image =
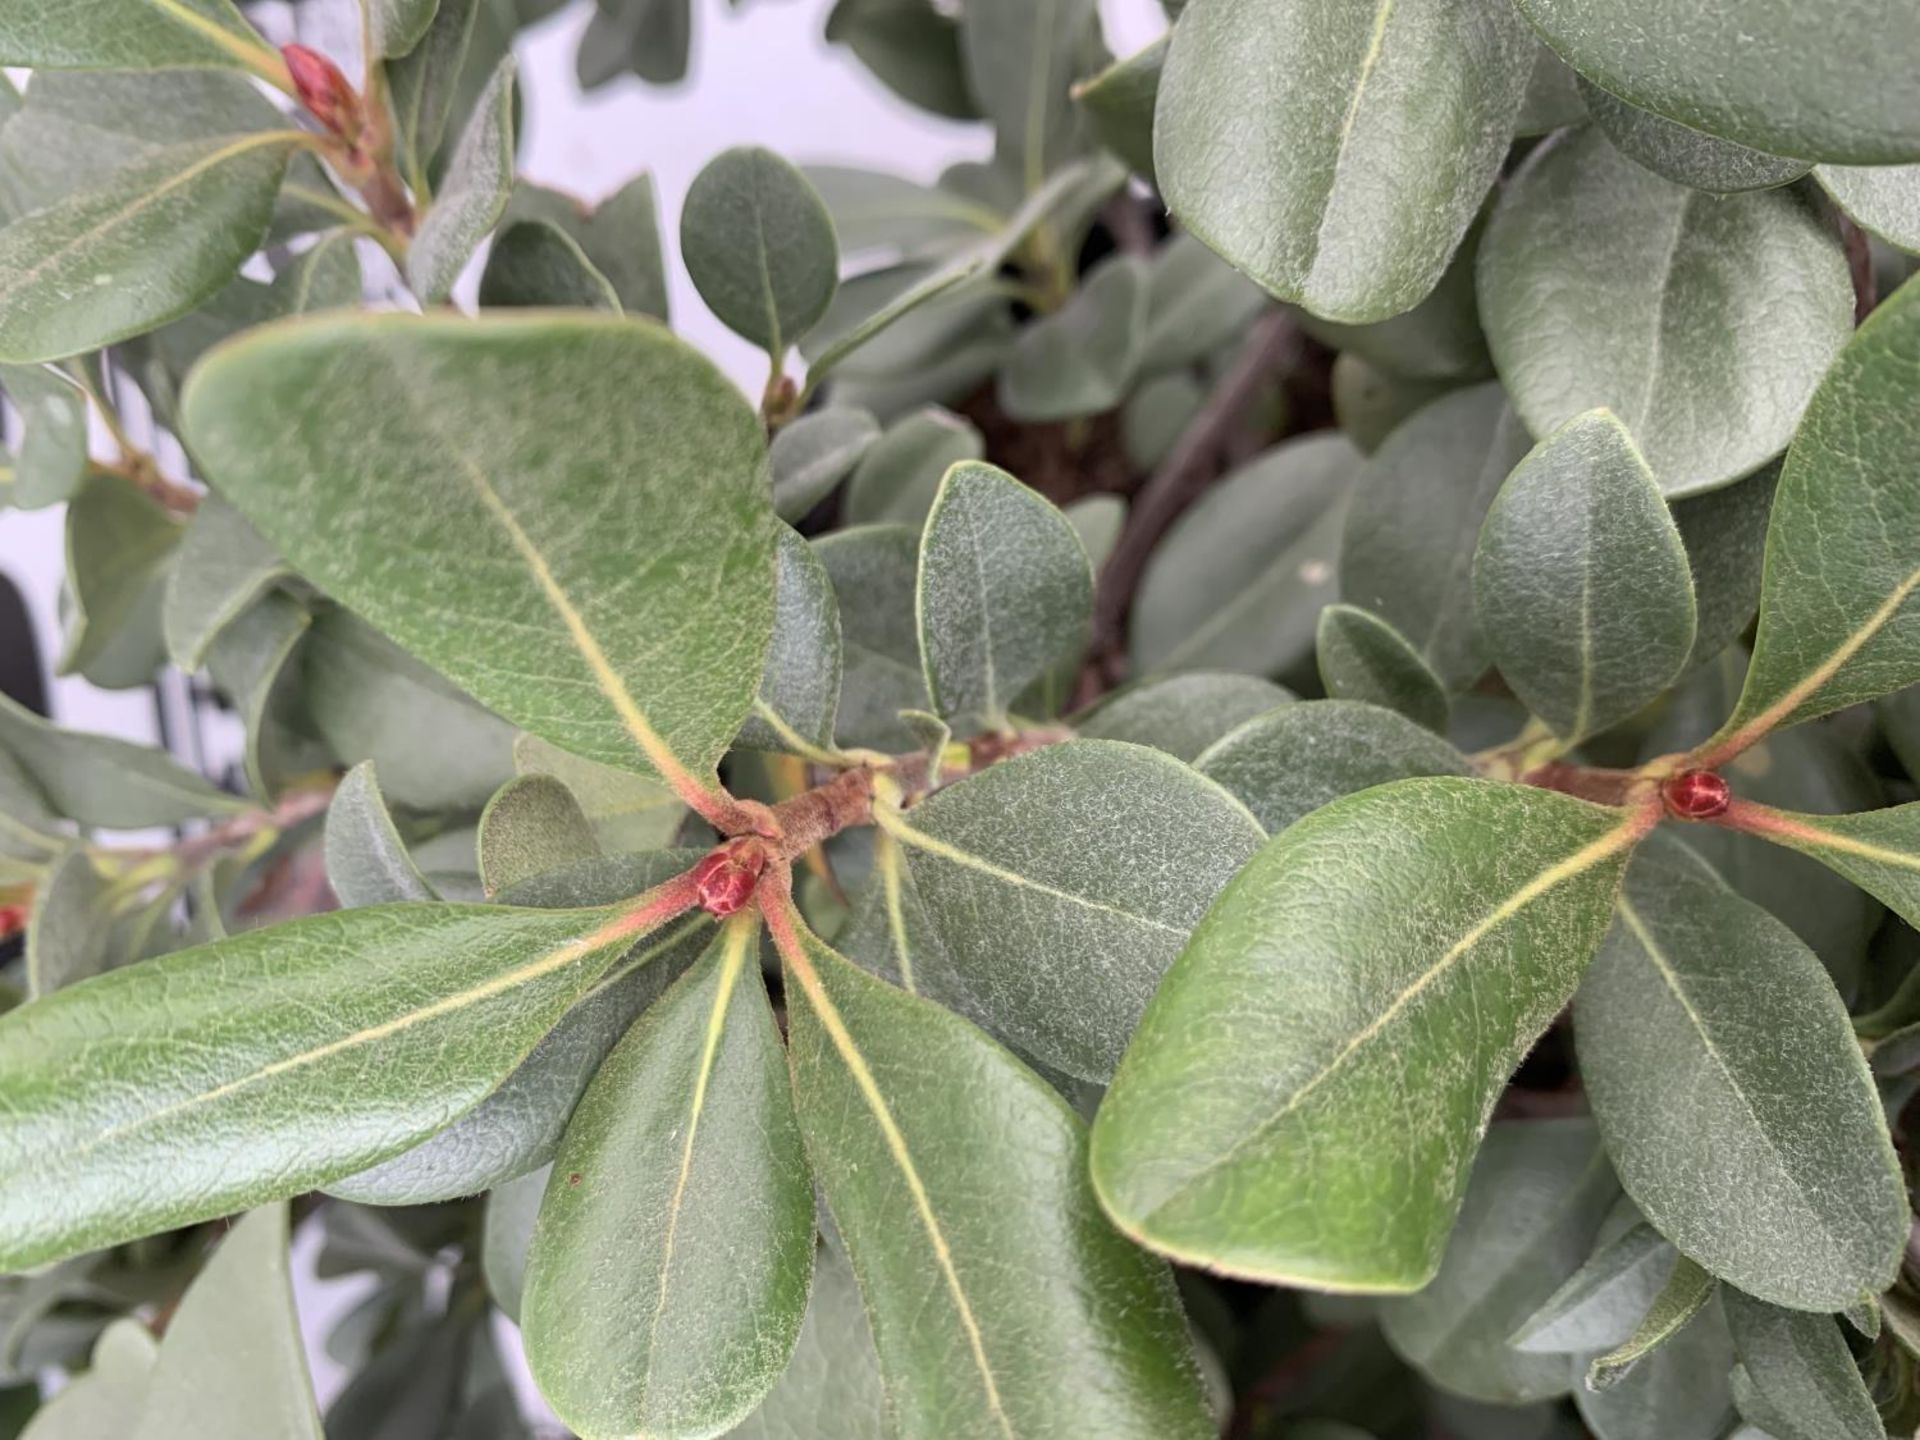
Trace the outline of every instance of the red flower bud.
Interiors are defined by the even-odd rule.
[[[1725,813],[1731,805],[1731,792],[1727,781],[1715,772],[1695,769],[1674,776],[1665,783],[1662,793],[1668,813],[1678,819],[1693,821],[1712,819]]]
[[[758,879],[768,862],[768,853],[761,841],[753,837],[743,837],[728,842],[707,855],[694,869],[692,877],[699,903],[709,913],[719,918],[730,916],[744,907],[754,894]]]
[[[25,929],[29,919],[30,912],[26,906],[14,904],[0,905],[0,939],[9,938]]]
[[[337,66],[323,55],[303,45],[289,44],[281,49],[300,102],[327,131],[351,141],[356,139],[362,127],[362,113],[358,94]]]

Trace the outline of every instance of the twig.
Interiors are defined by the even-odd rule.
[[[1300,351],[1300,331],[1288,313],[1275,309],[1256,319],[1230,367],[1155,473],[1132,502],[1123,532],[1101,573],[1096,594],[1092,649],[1093,663],[1103,667],[1109,680],[1119,679],[1125,621],[1149,555],[1169,528],[1215,476],[1219,457],[1234,426],[1271,377],[1291,365]]]

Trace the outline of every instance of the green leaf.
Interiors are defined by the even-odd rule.
[[[747,748],[803,753],[832,748],[842,673],[841,618],[832,582],[816,551],[787,525],[779,526],[777,603],[773,634],[759,695],[736,743]]]
[[[1837,1309],[1892,1283],[1909,1221],[1905,1193],[1869,1073],[1842,1005],[1812,954],[1784,925],[1733,892],[1683,846],[1669,842],[1647,851],[1630,872],[1616,923],[1574,1002],[1576,1036],[1589,1098],[1624,1187],[1653,1224],[1692,1260],[1723,1280],[1778,1303],[1805,1309]]]
[[[806,165],[801,170],[829,210],[842,255],[879,251],[898,258],[938,257],[999,230],[1007,221],[1003,210],[942,185],[923,185],[891,173],[838,165]]]
[[[825,37],[829,42],[847,45],[861,62],[894,94],[914,105],[952,120],[980,119],[979,107],[967,87],[960,57],[958,20],[938,9],[930,0],[837,0],[826,21]]]
[[[380,790],[373,761],[354,766],[341,781],[329,803],[323,836],[328,881],[343,909],[403,901],[425,901],[437,898],[407,851]]]
[[[818,1250],[807,1312],[791,1361],[759,1409],[728,1434],[728,1440],[811,1440],[827,1434],[838,1440],[895,1440],[877,1354],[853,1270],[841,1247],[828,1243]]]
[[[652,316],[665,322],[668,316],[667,285],[652,176],[643,172],[592,207],[567,194],[524,182],[516,183],[503,220],[507,226],[523,221],[542,221],[559,229],[575,243],[595,271],[611,285],[621,308],[630,314]]]
[[[1224,1273],[1341,1291],[1406,1292],[1433,1278],[1465,1188],[1467,1164],[1506,1077],[1570,995],[1605,930],[1621,871],[1647,820],[1538,789],[1453,778],[1410,779],[1345,797],[1282,831],[1232,880],[1160,986],[1106,1097],[1093,1133],[1093,1176],[1107,1210],[1129,1234],[1161,1251]],[[1545,1290],[1512,1318],[1502,1338],[1547,1296]]]
[[[581,88],[591,90],[628,71],[658,86],[676,83],[686,78],[691,43],[692,13],[691,0],[599,0],[577,54],[576,68]]]
[[[1098,1435],[1111,1440],[1197,1440],[1211,1434],[1174,1289],[1160,1264],[1128,1244],[1102,1217],[1086,1178],[1084,1125],[1045,1083],[959,1017],[864,974],[809,934],[784,946],[795,1100],[810,1159],[859,1277],[900,1440],[1003,1440],[1010,1435]]]
[[[1840,208],[1856,223],[1893,246],[1911,253],[1920,253],[1920,166],[1850,167],[1823,165],[1816,168],[1815,177]]]
[[[853,471],[880,438],[879,424],[869,412],[854,406],[832,406],[796,419],[774,437],[769,452],[773,481],[773,502],[777,516],[790,523],[797,523]]]
[[[364,13],[367,21],[367,40],[376,54],[388,60],[408,54],[421,42],[433,20],[440,0],[369,0]]]
[[[1440,680],[1412,644],[1391,625],[1369,611],[1339,603],[1322,609],[1316,635],[1317,665],[1328,696],[1339,699],[1370,702],[1402,714],[1430,730],[1445,734],[1450,704]]]
[[[1162,373],[1184,369],[1204,360],[1232,342],[1270,302],[1264,291],[1184,230],[1157,248],[1151,259],[1147,329],[1141,360],[1142,373]]]
[[[649,322],[544,314],[471,320],[384,316],[320,317],[269,328],[221,347],[194,372],[184,406],[195,453],[226,496],[279,546],[296,568],[502,715],[591,760],[702,786],[750,707],[772,623],[775,543],[760,427],[751,409],[711,365]]]
[[[1835,1318],[1826,1315],[1797,1313],[1726,1287],[1721,1292],[1724,1310],[1740,1360],[1759,1399],[1765,1404],[1767,1428],[1786,1440],[1885,1440],[1886,1432]]]
[[[1383,1328],[1394,1349],[1437,1385],[1484,1402],[1512,1405],[1550,1398],[1569,1390],[1570,1370],[1563,1357],[1522,1352],[1509,1341],[1517,1321],[1531,1313],[1589,1249],[1595,1232],[1617,1190],[1591,1122],[1574,1120],[1495,1125],[1481,1150],[1439,1272],[1421,1293],[1385,1303],[1379,1312]]]
[[[1096,139],[1151,184],[1154,178],[1153,153],[1153,124],[1159,87],[1169,45],[1168,37],[1162,37],[1134,54],[1116,62],[1073,87],[1071,94],[1086,116]]]
[[[482,1236],[482,1262],[488,1289],[501,1310],[518,1325],[524,1294],[525,1276],[532,1236],[552,1168],[550,1164],[495,1187],[487,1196]]]
[[[163,624],[169,657],[181,670],[196,671],[219,634],[291,571],[279,555],[238,511],[210,492],[203,496],[189,524],[167,582]]]
[[[756,1408],[788,1362],[805,1311],[813,1252],[814,1208],[777,1028],[757,976],[757,917],[732,920],[708,952],[635,1026],[607,1059],[578,1107],[557,1155],[534,1235],[521,1314],[530,1364],[543,1393],[566,1423],[588,1437],[716,1435]]]
[[[1389,436],[1416,412],[1461,388],[1450,380],[1415,380],[1376,367],[1349,351],[1335,358],[1330,380],[1332,412],[1337,426],[1365,456],[1377,453]]]
[[[1920,509],[1920,439],[1900,408],[1920,374],[1914,348],[1920,333],[1920,284],[1908,283],[1871,314],[1820,383],[1782,472],[1770,527],[1754,657],[1737,707],[1707,748],[1714,756],[1732,755],[1769,731],[1901,689],[1920,679],[1920,607],[1912,599],[1920,584],[1920,548],[1913,529],[1897,518]]]
[[[515,60],[509,55],[503,58],[474,108],[452,156],[442,189],[435,197],[406,253],[407,282],[425,307],[446,302],[466,264],[505,211],[513,181]]]
[[[1325,700],[1287,706],[1247,721],[1205,749],[1193,764],[1243,802],[1270,834],[1278,834],[1303,816],[1344,795],[1407,778],[1440,775],[1466,776],[1472,773],[1470,763],[1452,745],[1403,715],[1361,701]]]
[[[1740,829],[1813,858],[1886,904],[1911,925],[1920,925],[1920,802],[1852,814],[1813,816],[1737,800]]]
[[[1333,598],[1336,549],[1360,457],[1343,438],[1323,434],[1287,441],[1246,464],[1205,493],[1172,527],[1147,564],[1132,612],[1131,652],[1137,672],[1206,668],[1274,674],[1311,651],[1314,619],[1323,603]]]
[[[1734,1347],[1717,1309],[1700,1309],[1713,1283],[1708,1279],[1691,1310],[1675,1314],[1658,1347],[1622,1376],[1601,1387],[1575,1383],[1572,1394],[1580,1415],[1597,1440],[1636,1440],[1657,1435],[1663,1440],[1722,1440],[1735,1416],[1727,1377],[1734,1361]]]
[[[916,595],[916,614],[928,692],[938,713],[965,728],[1002,729],[1008,725],[1009,708],[1027,687],[1046,673],[1061,654],[1084,641],[1090,622],[1094,581],[1088,558],[1072,525],[1051,503],[998,468],[966,461],[947,471],[928,516],[921,540]]]
[[[1733,10],[1669,0],[1630,4],[1625,0],[1519,0],[1519,7],[1561,58],[1595,84],[1639,107],[1702,131],[1775,154],[1864,163],[1920,159],[1920,43],[1899,0],[1845,0],[1815,8],[1784,0],[1754,0]]]
[[[1155,170],[1169,206],[1184,225],[1274,294],[1325,318],[1354,323],[1377,321],[1410,309],[1432,292],[1499,171],[1534,64],[1531,40],[1517,13],[1458,0],[1393,0],[1329,7],[1293,0],[1193,0],[1174,29],[1155,116]]]
[[[1517,696],[1569,743],[1606,729],[1641,709],[1677,679],[1694,648],[1696,613],[1687,553],[1654,476],[1624,426],[1609,411],[1595,411],[1568,421],[1534,448],[1502,484],[1485,519],[1472,567],[1476,618],[1487,648]]]
[[[67,600],[63,645],[55,670],[62,675],[78,673],[106,689],[145,686],[164,659],[158,616],[168,568],[180,542],[181,527],[177,519],[145,493],[116,476],[99,473],[88,475],[66,509]]]
[[[0,380],[21,417],[12,465],[12,484],[7,496],[11,504],[23,510],[37,509],[69,499],[76,492],[88,470],[88,398],[76,380],[52,367],[20,367],[0,366]]]
[[[424,37],[403,57],[393,60],[386,68],[399,151],[409,180],[417,185],[424,179],[428,165],[442,144],[482,6],[482,0],[440,0]]]
[[[840,700],[835,725],[836,740],[842,745],[870,747],[893,752],[915,747],[915,735],[899,721],[900,711],[927,707],[926,683],[920,657],[915,611],[919,534],[903,525],[863,525],[834,532],[812,544],[834,587],[841,620],[843,663]]]
[[[766,350],[777,360],[825,315],[837,288],[838,246],[827,208],[802,174],[785,159],[761,147],[740,147],[723,152],[705,167],[690,186],[682,209],[680,232],[682,258],[704,302],[728,328]]]
[[[1528,428],[1541,437],[1580,413],[1605,406],[1622,418],[1670,498],[1715,489],[1753,471],[1785,447],[1822,374],[1850,335],[1853,299],[1845,261],[1831,228],[1791,194],[1771,190],[1715,198],[1661,178],[1623,156],[1590,127],[1563,135],[1535,150],[1495,207],[1478,260],[1481,313],[1494,360]]]
[[[155,949],[167,949],[168,929],[163,923],[177,895],[169,890],[148,901],[136,890],[117,889],[98,869],[84,846],[74,846],[50,865],[33,892],[33,908],[26,939],[25,972],[29,994],[36,998],[141,958]]]
[[[1732,485],[1671,504],[1671,514],[1687,552],[1696,604],[1696,634],[1687,668],[1691,670],[1717,657],[1740,638],[1753,618],[1759,602],[1767,529],[1781,466],[1775,463]]]
[[[129,1435],[141,1419],[148,1381],[158,1353],[151,1333],[139,1320],[124,1318],[109,1324],[94,1347],[90,1367],[84,1374],[76,1377],[40,1410],[22,1436],[22,1440],[105,1440],[109,1437]]]
[[[515,776],[492,797],[478,822],[477,853],[481,880],[489,898],[535,876],[598,857],[601,853],[590,823],[570,789],[556,777],[535,774]]]
[[[1305,311],[1297,312],[1299,325],[1311,336],[1334,349],[1351,352],[1402,379],[1478,380],[1491,376],[1493,367],[1478,318],[1475,273],[1485,211],[1469,230],[1431,293],[1412,309],[1388,319],[1365,325],[1347,325],[1320,319]]]
[[[1097,34],[1096,0],[971,0],[960,12],[961,56],[967,83],[996,136],[996,157],[1022,181],[1023,193],[1031,194],[1074,153],[1079,121],[1069,91]]]
[[[1154,747],[1190,763],[1211,745],[1247,721],[1296,699],[1291,691],[1260,678],[1223,672],[1196,672],[1138,683],[1107,696],[1096,709],[1074,723],[1082,738],[1115,740]]]
[[[1587,117],[1578,75],[1555,55],[1552,48],[1536,41],[1534,61],[1527,92],[1515,128],[1515,138],[1529,138],[1545,135],[1564,126],[1581,124]]]
[[[162,69],[212,67],[247,69],[271,79],[278,57],[229,0],[105,0],[75,10],[54,0],[21,0],[0,17],[0,64],[50,69]]]
[[[936,494],[949,469],[962,462],[980,460],[984,454],[984,440],[972,423],[943,409],[930,406],[898,420],[866,448],[848,484],[843,504],[848,524],[891,522],[920,526],[931,508]]]
[[[271,592],[222,632],[209,651],[207,668],[215,689],[225,696],[243,721],[246,734],[244,761],[249,789],[264,799],[274,799],[299,782],[316,780],[337,757],[300,712],[302,701],[309,697],[299,665],[310,633],[311,616],[304,606],[283,592]]]
[[[1392,433],[1361,472],[1339,550],[1340,598],[1380,615],[1411,641],[1451,691],[1465,689],[1486,669],[1488,661],[1474,616],[1470,563],[1487,511],[1506,476],[1528,451],[1529,440],[1498,385],[1489,384],[1447,395],[1420,410]]]
[[[88,825],[122,830],[171,825],[193,818],[236,813],[247,808],[246,802],[178,764],[165,753],[108,736],[60,729],[5,695],[0,695],[0,749],[11,756],[61,816]]]
[[[1612,1346],[1629,1339],[1681,1260],[1674,1248],[1651,1226],[1637,1219],[1609,1242],[1604,1229],[1592,1254],[1511,1336],[1512,1347],[1529,1354],[1570,1354]]]
[[[1680,1256],[1664,1284],[1643,1311],[1631,1334],[1607,1353],[1593,1357],[1588,1368],[1585,1389],[1593,1392],[1615,1385],[1650,1354],[1663,1351],[1664,1359],[1654,1368],[1659,1378],[1647,1377],[1651,1389],[1662,1391],[1670,1388],[1673,1378],[1669,1372],[1679,1370],[1683,1378],[1726,1369],[1725,1363],[1702,1367],[1683,1345],[1668,1353],[1664,1350],[1701,1311],[1719,1287],[1714,1277],[1694,1262]],[[1709,1322],[1707,1329],[1719,1328]]]
[[[1582,80],[1580,84],[1584,106],[1598,127],[1619,150],[1649,170],[1679,184],[1716,194],[1777,187],[1802,177],[1812,168],[1811,162],[1768,154],[1719,138],[1635,107]]]
[[[522,735],[513,741],[513,763],[518,774],[551,774],[567,785],[594,828],[603,852],[614,854],[658,849],[671,844],[688,812],[672,792],[657,782],[581,759],[532,735]]]
[[[0,359],[18,363],[63,358],[140,334],[190,311],[229,280],[263,240],[286,165],[305,140],[298,132],[273,131],[182,143],[153,150],[116,172],[97,188],[77,192],[0,230]]]
[[[475,1194],[548,1163],[560,1141],[570,1114],[608,1052],[628,1027],[704,949],[712,929],[704,914],[679,920],[628,948],[519,1064],[481,1102],[452,1125],[389,1160],[326,1185],[330,1194],[371,1205],[410,1205]],[[588,861],[521,882],[497,897],[502,903],[558,910],[603,905],[636,895],[689,869],[699,858],[694,851],[664,851]]]
[[[172,1314],[148,1380],[138,1425],[126,1433],[136,1440],[322,1440],[297,1317],[288,1260],[288,1215],[282,1204],[249,1213],[230,1229]]]
[[[490,249],[480,283],[479,296],[481,307],[548,306],[602,310],[618,314],[622,308],[610,282],[595,268],[578,244],[559,227],[543,220],[515,222],[503,228]]]
[[[1062,308],[1024,328],[1005,367],[1001,370],[997,394],[1002,409],[1013,419],[1029,422],[1064,420],[1101,413],[1117,406],[1129,389],[1144,348],[1148,315],[1147,262],[1137,257],[1118,255],[1103,263],[1087,277]]]
[[[938,792],[904,815],[878,808],[880,825],[896,841],[966,997],[955,1004],[1027,1054],[1076,1076],[1102,1081],[1110,1075],[1157,983],[1222,886],[1258,847],[1263,836],[1251,817],[1221,789],[1163,753],[1108,741],[1087,740],[1053,746],[995,766]],[[1088,846],[1088,836],[1108,837],[1100,846]]]
[[[305,724],[318,734],[337,761],[350,766],[368,758],[377,760],[393,802],[420,810],[478,810],[512,771],[513,729],[347,611],[329,607],[316,616],[299,649],[292,684]]]
[[[0,1136],[0,1269],[16,1270],[308,1190],[401,1151],[461,1117],[499,1084],[643,928],[622,909],[552,913],[447,905],[412,905],[323,915],[237,936],[110,973],[0,1016],[0,1089],[10,1097]]]

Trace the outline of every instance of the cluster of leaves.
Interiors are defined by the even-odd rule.
[[[203,669],[245,723],[245,772],[218,786],[160,754],[0,706],[0,932],[26,921],[0,1053],[0,1434],[320,1436],[287,1285],[288,1212],[321,1230],[320,1271],[372,1277],[328,1348],[353,1373],[324,1434],[472,1440],[528,1434],[493,1344],[496,1312],[518,1322],[540,1391],[584,1437],[1113,1437],[1596,1436],[1600,1440],[1867,1440],[1920,1422],[1920,1274],[1909,1273],[1908,1110],[1920,1068],[1920,429],[1920,280],[1920,34],[1893,0],[1793,3],[1189,0],[1155,46],[1114,61],[1089,0],[839,0],[826,32],[913,104],[991,124],[994,155],[927,184],[744,149],[717,156],[685,197],[677,249],[709,310],[769,357],[758,408],[666,327],[664,249],[644,174],[593,209],[515,177],[513,33],[549,5],[364,0],[359,82],[304,47],[273,48],[227,0],[19,0],[0,9],[0,62],[33,71],[0,99],[0,377],[20,421],[0,501],[67,508],[66,672],[112,688]],[[585,79],[685,69],[687,0],[600,0]],[[78,1376],[42,1407],[37,1374]]]

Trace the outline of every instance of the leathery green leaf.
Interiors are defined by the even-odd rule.
[[[1610,1238],[1605,1224],[1590,1258],[1511,1334],[1514,1348],[1529,1353],[1570,1354],[1616,1344],[1628,1339],[1680,1260],[1676,1251],[1626,1203],[1627,1227]]]
[[[349,908],[404,901],[424,901],[437,898],[405,847],[382,793],[371,761],[364,761],[350,769],[340,782],[329,804],[324,831],[324,855],[329,882],[342,908]]]
[[[1711,490],[1750,473],[1785,447],[1823,372],[1851,335],[1854,294],[1833,229],[1795,196],[1777,189],[1715,197],[1660,177],[1621,154],[1594,127],[1563,133],[1538,148],[1505,187],[1486,230],[1477,263],[1481,314],[1492,356],[1520,414],[1537,437],[1598,406],[1612,409],[1628,428],[1670,498]]]
[[[1595,411],[1568,421],[1528,454],[1500,487],[1482,528],[1473,567],[1476,619],[1490,653],[1518,697],[1567,741],[1576,741],[1625,719],[1660,694],[1678,676],[1693,650],[1697,614],[1687,553],[1655,478],[1624,427],[1609,411]]]
[[[184,142],[150,150],[90,189],[77,192],[0,229],[0,360],[18,363],[65,358],[143,333],[187,313],[230,280],[265,237],[283,174],[294,151],[308,142],[299,131],[270,131]]]
[[[1133,55],[1117,61],[1072,88],[1072,97],[1085,113],[1096,138],[1138,174],[1154,179],[1152,130],[1159,85],[1170,41],[1164,36]]]
[[[453,153],[442,188],[435,197],[406,253],[407,280],[423,305],[444,304],[472,254],[502,216],[509,199],[513,177],[515,60],[511,54],[503,58],[478,100]]]
[[[1904,688],[1920,677],[1920,501],[1920,438],[1904,405],[1920,380],[1920,282],[1908,282],[1867,318],[1818,387],[1783,468],[1770,523],[1754,657],[1737,707],[1705,751],[1716,761],[1736,753],[1769,731]]]
[[[1705,1280],[1706,1289],[1695,1289],[1693,1307],[1661,1318],[1666,1327],[1655,1347],[1622,1373],[1613,1373],[1605,1384],[1575,1383],[1572,1388],[1576,1407],[1596,1440],[1639,1440],[1650,1435],[1665,1440],[1723,1440],[1735,1415],[1728,1376],[1734,1364],[1734,1347],[1718,1307],[1704,1307],[1714,1282],[1686,1261],[1682,1268]]]
[[[744,147],[721,153],[700,172],[688,191],[682,211],[680,235],[683,260],[703,300],[726,326],[779,358],[824,316],[838,286],[838,248],[831,220],[818,194],[793,165],[764,148]]]
[[[1653,1224],[1694,1262],[1744,1291],[1792,1308],[1833,1310],[1888,1287],[1896,1271],[1910,1221],[1905,1192],[1871,1077],[1842,1005],[1814,955],[1782,923],[1726,887],[1710,868],[1677,842],[1665,841],[1643,853],[1629,872],[1616,923],[1574,1002],[1575,1031],[1589,1098],[1624,1187]]]
[[[877,805],[879,824],[897,844],[967,997],[956,1006],[1036,1059],[1079,1077],[1102,1080],[1111,1074],[1153,989],[1213,899],[1264,838],[1252,817],[1219,787],[1165,753],[1110,741],[1084,740],[1051,746],[997,765],[937,793],[905,814]]]
[[[288,1257],[288,1214],[282,1203],[248,1213],[227,1233],[172,1315],[147,1385],[139,1424],[130,1432],[131,1440],[321,1440],[321,1430],[296,1314]]]
[[[84,825],[120,829],[176,824],[191,818],[231,814],[248,808],[246,802],[179,764],[167,753],[112,737],[61,729],[0,693],[0,750],[10,755],[60,815]]]
[[[1383,619],[1352,605],[1331,605],[1322,610],[1316,637],[1317,659],[1322,680],[1330,697],[1375,703],[1399,713],[1436,732],[1445,732],[1448,715],[1448,697],[1438,677],[1406,638]]]
[[[76,8],[54,0],[20,0],[0,16],[0,64],[50,69],[129,70],[217,67],[243,68],[271,79],[278,62],[270,47],[229,0],[105,0]]]
[[[1191,763],[1208,747],[1245,722],[1295,700],[1293,693],[1262,678],[1232,673],[1200,671],[1141,682],[1108,695],[1094,710],[1073,722],[1081,738],[1115,740],[1154,747]]]
[[[1682,1256],[1673,1264],[1665,1284],[1645,1308],[1631,1334],[1608,1352],[1595,1356],[1588,1365],[1585,1388],[1591,1392],[1615,1385],[1646,1357],[1665,1347],[1699,1314],[1717,1290],[1719,1281],[1697,1264]]]
[[[1080,71],[1082,58],[1097,41],[1096,0],[973,0],[960,11],[960,55],[968,87],[995,131],[996,157],[1031,194],[1072,154],[1079,118],[1070,99],[1070,85]]]
[[[305,574],[501,715],[584,758],[702,788],[753,702],[773,622],[775,540],[761,427],[751,408],[710,363],[650,322],[584,314],[451,318],[316,316],[253,330],[204,359],[188,383],[184,409],[194,451],[224,494]]]
[[[1680,184],[1718,194],[1778,186],[1796,180],[1811,169],[1811,162],[1766,154],[1664,118],[1629,104],[1584,80],[1579,83],[1584,106],[1597,125],[1621,151],[1645,167]]]
[[[1691,127],[1771,153],[1864,164],[1920,159],[1920,37],[1902,0],[1839,0],[1816,7],[1789,0],[1751,0],[1735,8],[1697,5],[1688,0],[1519,0],[1519,7],[1561,58],[1594,83],[1631,103]]]
[[[1130,1244],[1102,1217],[1087,1180],[1085,1126],[1047,1084],[962,1018],[867,975],[807,932],[790,913],[774,917],[787,979],[794,1096],[810,1159],[859,1278],[900,1440],[1011,1440],[1087,1433],[1108,1440],[1198,1440],[1212,1434],[1174,1289],[1162,1265]]]
[[[776,618],[759,696],[736,743],[744,747],[800,753],[831,749],[842,680],[843,658],[840,611],[831,579],[815,550],[788,526],[778,526],[778,572]]]
[[[836,1440],[895,1440],[870,1328],[850,1263],[838,1244],[825,1244],[817,1254],[808,1309],[791,1361],[761,1407],[727,1436],[727,1440],[803,1440],[830,1434]]]
[[[1734,1344],[1770,1431],[1778,1430],[1781,1440],[1883,1440],[1887,1433],[1834,1316],[1795,1313],[1733,1289],[1722,1290],[1723,1306]]]
[[[317,916],[160,957],[63,990],[0,1017],[0,1092],[8,1096],[0,1137],[0,1270],[16,1270],[306,1191],[419,1143],[479,1103],[596,981],[607,962],[645,928],[631,909],[543,912],[433,904],[382,907]]]
[[[1470,1159],[1499,1092],[1518,1060],[1568,999],[1605,931],[1625,860],[1652,820],[1532,788],[1453,778],[1416,778],[1364,791],[1329,804],[1271,839],[1215,902],[1150,1003],[1094,1125],[1093,1179],[1110,1214],[1143,1244],[1225,1273],[1337,1291],[1404,1292],[1433,1278],[1465,1189]]]
[[[1834,815],[1804,814],[1736,800],[1734,815],[1743,833],[1753,834],[1814,858],[1884,903],[1912,925],[1920,926],[1920,802],[1858,813]]]
[[[1472,1167],[1473,1173],[1439,1273],[1419,1294],[1386,1302],[1379,1311],[1383,1329],[1393,1347],[1437,1385],[1486,1403],[1514,1405],[1550,1398],[1570,1389],[1569,1365],[1560,1355],[1528,1353],[1510,1342],[1515,1323],[1533,1310],[1587,1252],[1617,1190],[1592,1124],[1584,1120],[1507,1122],[1493,1127]]]
[[[1088,557],[1071,523],[1053,504],[1000,469],[966,461],[950,468],[941,483],[921,536],[915,610],[928,692],[939,714],[967,727],[997,729],[1008,725],[1009,707],[1068,650],[1085,639],[1092,609],[1093,577]]]
[[[1464,0],[1392,0],[1324,6],[1304,0],[1193,0],[1174,29],[1159,91],[1154,130],[1155,172],[1172,212],[1208,245],[1275,294],[1325,318],[1353,323],[1376,321],[1409,310],[1433,290],[1497,175],[1526,92],[1535,52],[1524,22],[1507,7]]]
[[[1920,253],[1920,165],[1873,167],[1828,166],[1817,167],[1814,177],[1851,219],[1889,244],[1911,253]]]
[[[758,916],[742,915],[729,922],[709,950],[634,1026],[602,1066],[574,1114],[554,1164],[533,1236],[520,1314],[534,1377],[563,1420],[590,1440],[636,1435],[707,1437],[737,1423],[756,1407],[787,1365],[806,1308],[814,1245],[814,1208],[779,1035],[757,972]]]
[[[524,774],[507,781],[489,800],[477,826],[476,847],[479,874],[488,899],[524,880],[583,861],[596,859],[601,852],[590,822],[571,789],[560,779],[552,775]]]

